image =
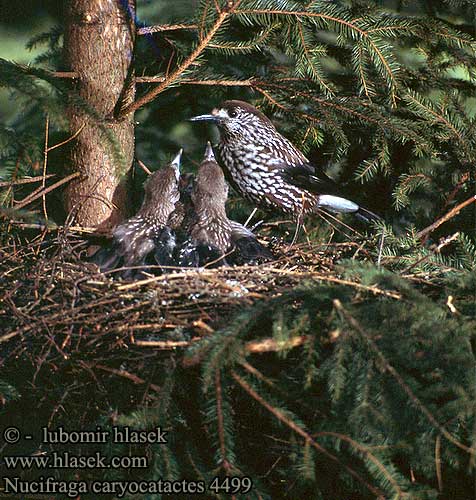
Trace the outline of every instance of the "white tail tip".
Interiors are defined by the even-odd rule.
[[[320,195],[318,199],[318,206],[329,210],[334,212],[341,213],[351,213],[355,212],[359,209],[359,205],[351,201],[341,197],[330,195]]]

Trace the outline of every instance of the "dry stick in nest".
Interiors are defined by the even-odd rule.
[[[306,272],[292,271],[276,268],[260,266],[256,266],[256,269],[262,273],[266,273],[280,275],[297,277],[301,279],[314,279],[318,281],[330,282],[349,286],[372,293],[376,295],[382,295],[399,300],[403,297],[400,293],[380,289],[374,286],[367,286],[354,282],[329,276],[325,276],[314,272]],[[169,280],[183,277],[184,273],[172,273],[170,274],[149,278],[136,282],[118,286],[118,291],[132,290],[156,282]],[[196,277],[217,276],[215,270],[210,270],[197,272]],[[189,276],[193,275],[189,271]]]
[[[456,446],[474,457],[476,453],[476,449],[465,445],[455,438],[444,426],[439,423],[433,415],[414,393],[410,387],[405,382],[401,376],[389,362],[370,335],[364,330],[360,324],[344,307],[339,299],[334,299],[333,303],[336,310],[340,313],[343,318],[352,328],[352,330],[359,334],[367,343],[370,348],[380,361],[379,368],[383,373],[388,372],[397,382],[407,395],[412,402],[425,416],[429,421],[445,438]]]

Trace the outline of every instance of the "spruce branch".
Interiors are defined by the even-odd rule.
[[[229,463],[227,453],[225,439],[224,423],[223,408],[223,401],[221,379],[220,370],[217,368],[215,371],[215,381],[216,403],[216,412],[218,431],[219,444],[221,457],[221,465],[226,473],[229,474],[233,468],[231,464]]]
[[[321,75],[321,70],[315,63],[305,38],[303,27],[301,23],[297,23],[299,38],[301,42],[302,48],[304,52],[304,58],[303,65],[306,69],[306,72],[311,75],[312,78],[317,81],[320,86],[323,90],[328,96],[333,96],[334,92],[328,84],[324,80]]]
[[[474,195],[469,198],[452,209],[447,213],[429,226],[417,233],[416,237],[421,239],[436,229],[444,223],[456,216],[462,209],[476,201],[476,195]]]
[[[378,366],[382,373],[388,372],[392,376],[407,395],[410,400],[423,414],[427,419],[446,439],[459,448],[473,456],[476,454],[476,449],[466,446],[458,440],[442,425],[438,422],[434,416],[416,395],[402,377],[390,363],[369,334],[367,334],[360,324],[344,307],[342,303],[339,299],[334,299],[333,302],[335,308],[346,322],[367,344],[380,362]]]
[[[334,455],[314,440],[312,436],[305,430],[294,422],[280,410],[270,404],[262,397],[243,379],[234,371],[231,371],[231,376],[245,392],[273,415],[277,419],[288,427],[294,432],[303,438],[307,444],[311,445],[315,449],[329,459],[339,464],[353,477],[357,480],[376,496],[380,500],[384,500],[384,496],[381,491],[369,483],[356,471],[348,465],[343,463],[338,457]]]
[[[441,435],[437,435],[435,441],[435,465],[436,473],[438,484],[438,489],[441,493],[443,491],[443,487],[442,468],[441,463],[442,465],[441,454]]]
[[[198,30],[198,25],[194,24],[187,24],[183,23],[181,24],[166,24],[150,26],[143,27],[138,29],[137,32],[138,35],[147,35],[155,33],[168,31],[189,30]]]
[[[177,81],[199,57],[207,48],[210,42],[225,22],[240,4],[242,0],[235,0],[230,2],[230,7],[220,12],[215,22],[206,35],[202,38],[197,46],[191,54],[173,71],[169,74],[163,82],[153,89],[148,92],[133,103],[123,108],[117,118],[120,119],[135,111],[153,100],[168,87]]]
[[[330,436],[342,441],[344,441],[350,444],[350,446],[367,457],[378,469],[384,476],[392,486],[398,498],[403,498],[405,495],[397,482],[381,461],[370,451],[368,447],[359,443],[355,440],[348,436],[340,433],[329,431],[323,431],[313,434],[313,437]]]
[[[355,21],[349,21],[345,19],[323,13],[307,11],[296,11],[269,9],[242,9],[235,12],[238,15],[242,15],[246,16],[253,15],[276,16],[292,16],[298,20],[303,19],[309,19],[314,20],[318,19],[332,22],[344,26],[357,34],[359,38],[364,39],[380,62],[387,77],[387,81],[390,91],[391,102],[396,106],[396,100],[395,89],[397,85],[396,77],[390,63],[382,52],[382,48],[373,40],[368,31],[359,27]]]
[[[443,112],[439,112],[426,100],[414,92],[408,91],[404,97],[404,98],[408,103],[412,104],[417,113],[421,116],[426,113],[434,117],[435,121],[442,123],[445,127],[451,131],[451,132],[462,146],[466,148],[467,143],[459,130],[451,123],[447,117],[445,117]]]

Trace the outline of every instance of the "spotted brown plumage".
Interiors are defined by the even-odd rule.
[[[166,166],[151,174],[144,185],[144,198],[140,209],[137,214],[119,225],[113,230],[111,246],[101,250],[93,257],[93,261],[104,271],[120,267],[135,267],[145,265],[147,259],[153,256],[156,263],[163,265],[170,265],[175,247],[175,234],[167,225],[180,196],[179,192],[180,162],[182,151],[181,149],[174,159]],[[127,278],[134,276],[134,270],[126,270],[122,275]]]
[[[193,267],[207,265],[222,265],[228,263],[242,263],[254,260],[273,258],[270,252],[259,243],[252,232],[240,224],[229,219],[226,212],[226,204],[228,193],[228,187],[222,170],[216,161],[211,145],[208,143],[203,160],[199,167],[190,196],[191,208],[184,222],[186,238],[178,253],[177,261],[180,266]],[[248,245],[243,245],[246,240]],[[243,249],[242,253],[239,249]]]
[[[231,184],[242,196],[258,206],[291,214],[300,220],[303,215],[325,209],[334,212],[351,212],[366,220],[377,219],[376,215],[341,195],[339,188],[322,170],[316,167],[287,139],[277,131],[271,120],[249,103],[235,100],[225,102],[209,114],[195,117],[191,121],[210,121],[216,124],[220,133],[220,141],[218,145],[219,159]]]

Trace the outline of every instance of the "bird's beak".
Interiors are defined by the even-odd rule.
[[[206,115],[201,115],[190,118],[189,121],[210,121],[214,123],[216,123],[220,121],[220,117],[212,114],[204,114]]]
[[[172,168],[174,168],[177,181],[179,180],[180,176],[180,164],[181,158],[183,151],[183,149],[180,149],[178,153],[171,163]]]
[[[204,157],[204,161],[216,161],[212,147],[210,142],[207,142],[207,145]]]

